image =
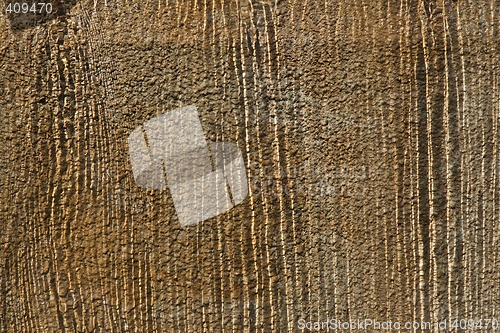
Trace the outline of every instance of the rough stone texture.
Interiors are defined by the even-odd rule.
[[[0,332],[299,332],[298,320],[321,321],[334,317],[344,321],[371,318],[380,321],[434,321],[453,318],[500,320],[500,226],[499,222],[500,2],[495,0],[257,1],[241,0],[165,1],[84,0],[69,8],[67,12],[41,24],[15,29],[3,10],[0,19],[0,222]],[[192,227],[180,228],[168,190],[144,190],[135,185],[128,156],[127,137],[134,128],[165,111],[191,104],[197,105],[207,140],[235,142],[244,153],[251,195],[233,210]]]

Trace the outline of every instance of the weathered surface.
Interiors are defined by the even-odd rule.
[[[474,1],[415,0],[401,1],[180,1],[136,2],[120,1],[80,1],[66,14],[40,25],[15,30],[3,12],[0,18],[0,183],[1,187],[0,280],[0,332],[300,332],[298,320],[316,321],[334,317],[344,321],[371,318],[380,321],[434,321],[453,318],[500,318],[499,179],[499,41],[500,3],[494,0]],[[251,195],[232,211],[189,228],[180,228],[168,190],[144,190],[135,185],[128,156],[127,137],[134,128],[165,111],[195,103],[208,140],[235,142],[245,154]]]

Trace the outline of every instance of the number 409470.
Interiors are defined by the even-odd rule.
[[[50,14],[53,8],[51,3],[35,2],[30,6],[27,2],[22,3],[16,2],[14,3],[9,3],[6,7],[6,12],[10,14],[10,13],[21,14],[31,13],[40,14],[45,13]]]

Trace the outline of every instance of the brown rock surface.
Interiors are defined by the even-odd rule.
[[[500,122],[500,3],[494,0],[474,1],[422,0],[394,1],[251,1],[247,0],[169,1],[84,0],[67,9],[67,13],[37,25],[16,29],[2,7],[0,22],[0,333],[26,332],[301,332],[299,320],[313,321],[369,319],[394,322],[500,318],[499,130]],[[128,154],[127,137],[134,128],[171,109],[196,104],[207,140],[236,142],[244,154],[251,196],[227,213],[187,228],[180,227],[169,190],[144,190],[135,185]]]

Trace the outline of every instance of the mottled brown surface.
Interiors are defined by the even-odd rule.
[[[344,321],[371,318],[380,321],[434,321],[453,318],[500,320],[499,128],[500,124],[500,3],[494,0],[322,1],[121,1],[79,1],[66,15],[19,31],[2,12],[0,22],[0,332],[299,332],[298,320],[323,321],[334,317]],[[156,115],[188,104],[196,104],[207,140],[236,142],[245,155],[251,195],[232,211],[189,228],[180,228],[169,191],[145,190],[135,185],[128,156],[127,137],[133,129]]]

